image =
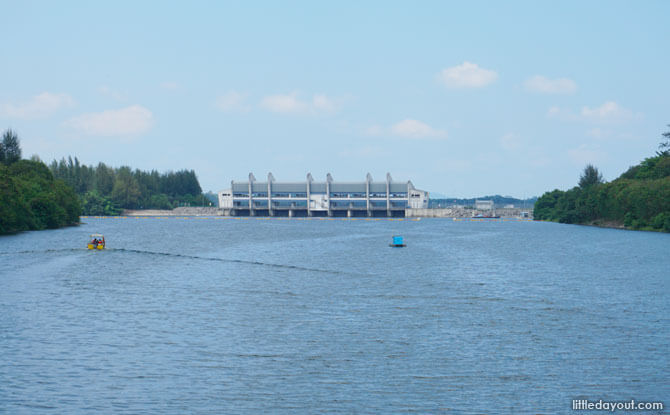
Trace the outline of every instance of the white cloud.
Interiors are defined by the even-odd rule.
[[[269,111],[284,114],[314,114],[328,112],[332,112],[336,110],[338,106],[334,100],[322,94],[314,94],[311,100],[302,100],[295,91],[289,94],[282,94],[266,96],[261,101],[260,106]]]
[[[232,91],[218,97],[217,98],[215,104],[217,108],[224,112],[235,111],[246,111],[250,109],[249,105],[245,102],[248,94],[240,93]]]
[[[63,108],[74,106],[74,101],[68,94],[56,94],[45,92],[32,98],[28,101],[20,104],[15,104],[7,103],[0,106],[0,116],[9,118],[32,119],[46,117]]]
[[[550,117],[558,117],[565,113],[565,110],[564,110],[557,106],[551,106],[547,112],[547,116]]]
[[[406,119],[391,126],[390,131],[393,135],[413,139],[424,139],[428,138],[433,139],[447,138],[447,131],[436,129],[420,121],[412,119]]]
[[[602,161],[605,157],[604,153],[597,148],[583,144],[578,147],[573,149],[568,150],[568,154],[571,159],[577,164],[582,165],[589,163],[596,163]]]
[[[512,150],[517,148],[519,147],[521,143],[520,138],[517,134],[511,133],[507,133],[500,138],[500,143],[503,148],[508,150]]]
[[[296,93],[292,93],[287,95],[273,95],[264,97],[261,102],[262,107],[270,111],[280,113],[300,113],[306,111],[306,104],[298,99]]]
[[[604,131],[603,129],[595,127],[587,131],[587,135],[598,139],[604,138],[609,135],[610,135],[610,131]]]
[[[446,131],[434,128],[420,121],[413,119],[406,119],[387,127],[376,124],[363,129],[362,131],[364,135],[375,137],[390,136],[388,135],[410,139],[445,139],[448,135]]]
[[[176,82],[168,81],[166,82],[162,82],[160,85],[161,88],[167,90],[175,90],[179,88],[179,86]]]
[[[102,94],[103,95],[108,96],[118,101],[121,101],[127,98],[127,93],[120,92],[109,87],[105,85],[103,85],[98,88],[98,92]]]
[[[638,136],[629,132],[623,131],[619,128],[614,128],[608,129],[606,128],[596,127],[590,129],[586,131],[586,135],[593,138],[600,140],[637,140],[640,138]]]
[[[557,119],[564,121],[579,121],[584,119],[580,115],[575,113],[572,109],[568,108],[564,108],[557,106],[553,106],[548,109],[546,114],[548,118],[552,118]]]
[[[642,116],[642,114],[636,114],[629,110],[620,106],[615,101],[608,101],[598,107],[591,108],[585,105],[578,114],[571,109],[554,106],[550,108],[547,113],[548,117],[571,121],[586,121],[594,123],[603,123],[601,124],[626,122]]]
[[[334,111],[336,108],[334,101],[330,99],[326,96],[322,94],[318,94],[313,96],[312,105],[315,110],[322,111]]]
[[[577,84],[572,80],[567,78],[549,79],[540,75],[536,75],[525,81],[524,85],[527,90],[532,92],[548,94],[572,94],[576,92],[577,88]]]
[[[592,108],[584,106],[581,111],[581,116],[588,120],[601,122],[620,121],[627,121],[634,117],[632,111],[621,107],[615,101],[608,101],[598,107]]]
[[[141,134],[149,130],[153,125],[154,120],[152,112],[146,108],[139,105],[134,105],[128,107],[116,110],[108,110],[97,113],[89,113],[74,117],[65,122],[64,125],[68,126],[85,134],[99,136],[129,136]]]
[[[378,125],[373,125],[368,127],[364,129],[364,134],[370,136],[379,136],[384,134],[384,129],[382,126]]]
[[[448,87],[453,88],[478,88],[483,87],[492,83],[498,78],[498,74],[495,71],[482,68],[476,64],[465,61],[463,64],[447,68],[441,71],[438,78]]]

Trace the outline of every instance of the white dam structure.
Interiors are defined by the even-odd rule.
[[[406,209],[420,209],[428,207],[429,192],[415,188],[411,181],[395,182],[387,172],[385,181],[374,181],[369,173],[363,182],[336,182],[328,173],[325,181],[315,181],[309,172],[304,182],[277,182],[270,172],[266,181],[259,182],[251,172],[246,181],[231,181],[230,188],[218,192],[219,206],[225,216],[282,216],[295,217],[299,216],[310,217],[316,216],[339,217],[405,217]]]

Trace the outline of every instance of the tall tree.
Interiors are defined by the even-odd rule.
[[[113,189],[112,188],[111,196],[115,203],[122,207],[131,209],[138,207],[138,202],[141,195],[137,181],[133,176],[129,167],[124,166],[118,169]]]
[[[110,195],[113,189],[114,183],[115,182],[114,171],[112,168],[107,167],[104,163],[100,162],[95,170],[95,183],[94,187],[101,195],[106,196]]]
[[[670,131],[666,132],[661,135],[664,137],[664,141],[662,141],[659,145],[659,150],[658,155],[669,156],[670,154]],[[670,124],[668,124],[668,127],[670,127]]]
[[[16,133],[13,130],[9,129],[4,132],[2,142],[0,146],[0,161],[5,164],[9,165],[21,159],[21,150],[18,137]]]
[[[603,183],[603,175],[599,172],[597,168],[590,164],[588,164],[584,169],[579,181],[579,187],[584,188],[589,187],[594,185]]]

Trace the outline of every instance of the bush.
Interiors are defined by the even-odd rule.
[[[633,226],[633,222],[635,219],[632,213],[631,212],[627,212],[624,217],[624,226],[629,228]]]
[[[650,225],[655,229],[663,230],[665,226],[666,222],[670,223],[670,213],[666,212],[662,212],[655,216],[654,217],[651,221]]]
[[[173,208],[166,194],[160,193],[162,194],[156,194],[151,196],[149,203],[147,207],[157,209],[164,209],[169,210]]]
[[[57,228],[79,222],[80,207],[79,202],[73,190],[60,181],[54,180],[53,176],[47,167],[39,161],[20,160],[7,167],[0,165],[0,234],[12,233],[24,230],[38,230],[48,228]]]
[[[82,214],[90,216],[115,216],[120,214],[121,210],[116,206],[112,200],[101,195],[96,191],[89,191],[81,197],[82,210]]]

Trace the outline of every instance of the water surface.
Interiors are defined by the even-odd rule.
[[[669,397],[670,308],[669,303],[670,235],[533,222],[454,222],[445,219],[401,220],[334,220],[198,218],[87,218],[82,226],[51,231],[29,232],[0,238],[0,413],[29,414],[145,413],[149,414],[292,413],[571,413],[572,398],[661,401]],[[83,249],[89,233],[104,232],[109,250],[94,252]],[[393,234],[404,234],[407,248],[397,249],[387,247]]]

